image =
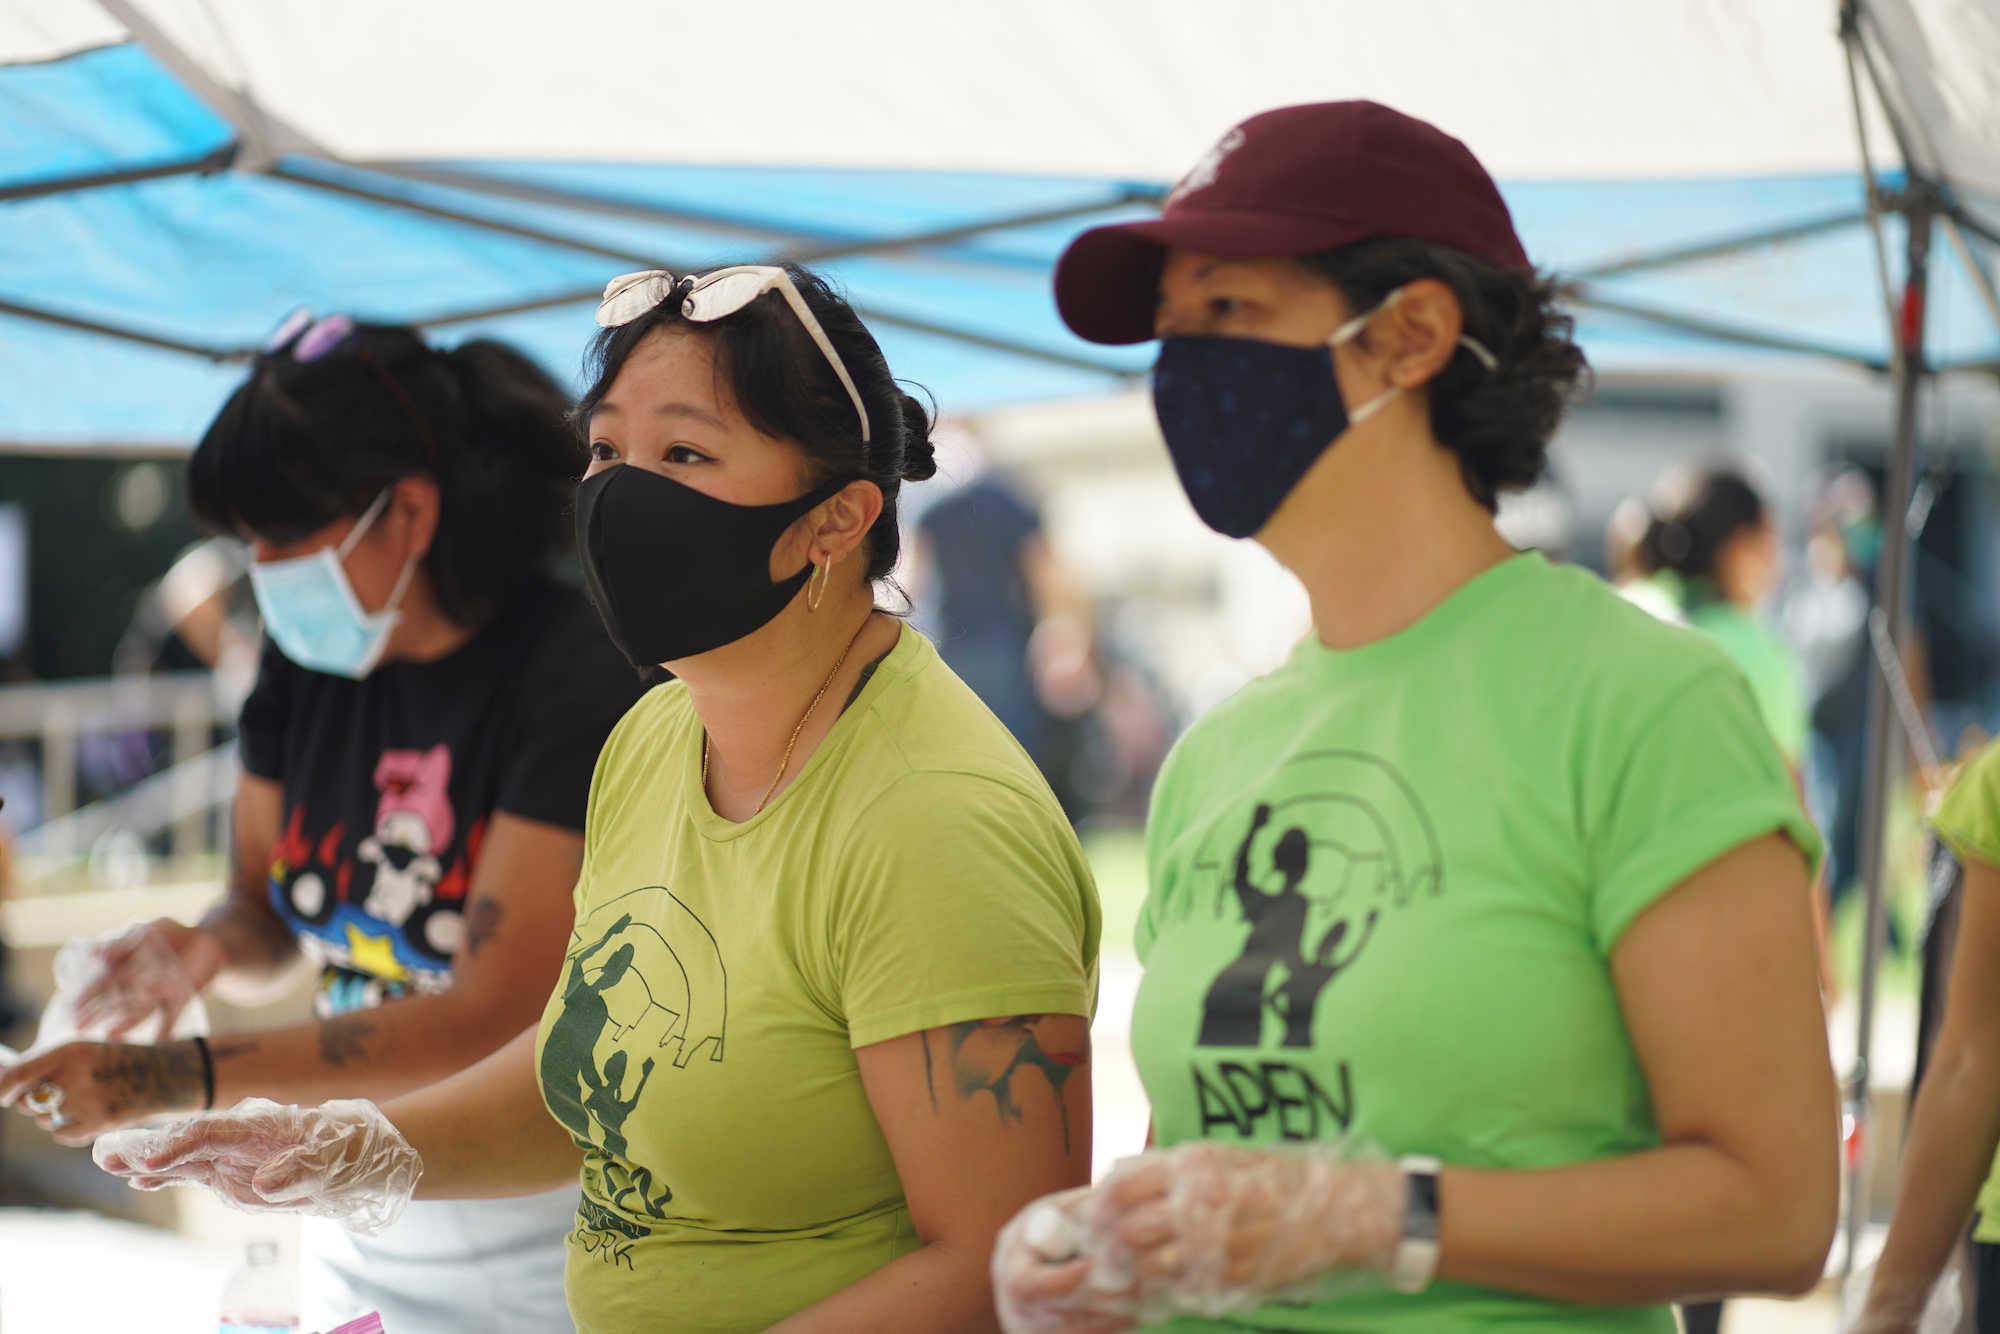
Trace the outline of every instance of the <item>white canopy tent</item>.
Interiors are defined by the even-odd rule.
[[[0,64],[75,60],[133,42],[223,126],[125,152],[116,127],[81,116],[58,152],[19,116],[70,114],[4,100],[9,70],[0,69],[0,377],[36,364],[9,332],[125,340],[154,356],[237,357],[256,328],[276,321],[266,284],[242,310],[214,305],[234,272],[225,258],[134,314],[134,279],[91,285],[185,213],[139,209],[116,225],[138,228],[96,250],[79,240],[74,270],[28,245],[31,210],[185,177],[269,179],[556,252],[566,248],[606,273],[663,252],[647,227],[692,227],[701,247],[844,257],[858,265],[848,276],[898,329],[1096,379],[1065,382],[1099,388],[1144,369],[1073,341],[1053,322],[1044,276],[1063,233],[1131,208],[1169,182],[1231,122],[1268,106],[1338,97],[1376,97],[1463,137],[1506,186],[1534,258],[1581,279],[1587,340],[1622,330],[1829,355],[1890,371],[1901,381],[1879,605],[1901,634],[1906,513],[1917,449],[1917,383],[1933,365],[2000,368],[2000,301],[1994,300],[1993,247],[2000,245],[2000,0],[0,0]],[[491,304],[467,309],[444,290],[397,317],[527,337],[517,321],[563,311],[565,339],[586,331],[589,284],[553,262],[515,291],[499,281],[529,259],[496,251],[483,277]],[[1882,815],[1896,746],[1883,677],[1872,694],[1870,792],[1863,826],[1870,934],[1851,1108],[1857,1128],[1866,1122],[1866,1062],[1882,922]],[[393,303],[357,278],[335,280],[330,233],[301,236],[287,289],[387,310]],[[757,169],[632,187],[643,166]],[[1952,318],[1931,315],[1931,286],[1952,288]],[[972,268],[1011,275],[993,284],[954,286]],[[872,209],[869,191],[898,193],[905,211]],[[1024,195],[986,188],[1009,176],[1036,182]],[[829,172],[858,172],[856,189],[831,190]],[[1019,394],[1049,393],[1056,382],[1020,380]]]
[[[125,39],[129,19],[146,20],[222,87],[244,91],[272,121],[271,148],[312,145],[352,161],[526,158],[1000,171],[1170,182],[1231,122],[1269,106],[1341,96],[1378,98],[1451,129],[1502,179],[1717,177],[1853,170],[1858,164],[1834,7],[1825,0],[1678,0],[1651,4],[1566,0],[1498,5],[1469,0],[1383,5],[1256,0],[1018,0],[1007,5],[890,0],[834,6],[771,0],[705,5],[598,0],[552,5],[535,1],[351,0],[337,7],[297,0],[13,0],[0,7],[0,62],[39,59]],[[1871,8],[1892,37],[1898,78],[1936,95],[1918,100],[1954,178],[2000,194],[2000,115],[2000,53],[1991,8],[1964,0],[1894,0]]]

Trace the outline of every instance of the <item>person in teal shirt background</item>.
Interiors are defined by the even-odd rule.
[[[1765,498],[1740,470],[1727,464],[1672,468],[1654,487],[1651,523],[1640,545],[1640,559],[1658,585],[1669,590],[1689,625],[1719,645],[1747,676],[1760,714],[1795,774],[1803,767],[1811,718],[1800,665],[1788,642],[1760,614],[1759,608],[1778,583],[1782,546],[1779,530]]]

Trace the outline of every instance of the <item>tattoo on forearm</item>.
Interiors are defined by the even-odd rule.
[[[107,1111],[115,1117],[134,1112],[142,1115],[195,1108],[201,1104],[204,1084],[200,1054],[192,1042],[182,1041],[159,1045],[113,1044],[106,1046],[92,1073],[94,1082],[104,1091]]]
[[[465,923],[465,944],[468,955],[476,955],[483,946],[494,938],[498,933],[503,913],[502,905],[497,901],[481,896],[471,904]]]
[[[946,1029],[953,1083],[961,1099],[970,1099],[983,1092],[992,1095],[1002,1125],[1020,1122],[1024,1114],[1014,1086],[1015,1074],[1028,1067],[1041,1072],[1054,1095],[1063,1130],[1065,1153],[1071,1146],[1064,1087],[1070,1075],[1089,1062],[1087,1036],[1082,1050],[1045,1048],[1036,1027],[1047,1015],[1031,1014],[953,1024]],[[929,1031],[922,1034],[927,1084],[935,1110],[938,1101]]]
[[[934,1114],[938,1113],[939,1109],[932,1056],[930,1048],[928,1031],[922,1031],[920,1036],[924,1057],[926,1084]]]
[[[253,1038],[228,1042],[220,1042],[211,1040],[209,1044],[211,1057],[217,1063],[253,1054],[260,1050],[260,1043]]]
[[[320,1024],[319,1043],[322,1059],[331,1066],[344,1069],[351,1062],[365,1057],[368,1040],[377,1032],[377,1024],[363,1015],[341,1015]]]

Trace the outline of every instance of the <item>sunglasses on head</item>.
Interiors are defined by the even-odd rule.
[[[352,317],[338,313],[317,319],[308,308],[301,307],[288,316],[264,345],[263,355],[274,358],[289,353],[293,361],[305,365],[319,361],[352,341],[355,357],[369,368],[411,422],[423,444],[428,461],[435,464],[439,455],[435,439],[424,417],[398,381],[366,345],[355,337],[356,327]]]
[[[704,275],[679,278],[665,270],[650,270],[622,275],[609,282],[596,313],[596,322],[605,329],[627,325],[679,293],[683,317],[694,322],[712,322],[736,313],[767,292],[779,291],[826,358],[857,409],[863,443],[870,441],[870,423],[862,399],[845,365],[787,272],[777,266],[741,265],[718,269]]]

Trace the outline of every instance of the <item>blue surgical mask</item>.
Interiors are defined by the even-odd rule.
[[[1342,323],[1324,345],[1303,347],[1254,339],[1198,335],[1164,338],[1152,381],[1155,412],[1181,482],[1199,517],[1212,528],[1230,537],[1248,537],[1260,530],[1317,459],[1349,427],[1367,419],[1402,391],[1393,385],[1349,411],[1341,395],[1334,365],[1334,349],[1358,337],[1371,318],[1400,298],[1400,287],[1375,307]],[[1498,365],[1489,350],[1467,336],[1459,340],[1491,370]]]
[[[379,662],[391,632],[401,618],[399,607],[417,563],[414,556],[407,560],[383,611],[365,612],[345,572],[343,561],[385,508],[392,492],[385,488],[338,547],[326,547],[302,557],[253,564],[249,576],[266,631],[288,659],[311,670],[356,679],[365,678]]]

